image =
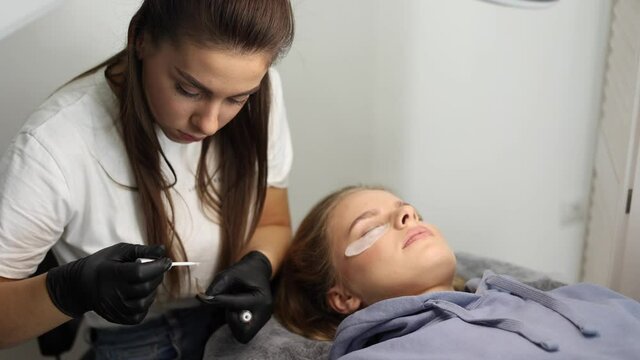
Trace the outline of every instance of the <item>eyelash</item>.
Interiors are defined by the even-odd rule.
[[[379,227],[384,225],[384,223],[379,223],[381,224],[378,224],[369,228],[359,237],[361,238],[365,236],[370,232]]]
[[[175,86],[176,91],[181,95],[191,99],[195,99],[199,97],[201,95],[198,93],[192,93],[186,90],[178,83]],[[249,97],[248,95],[247,97],[241,100],[237,100],[232,98],[227,99],[230,103],[234,105],[241,106],[245,104],[248,101]]]
[[[198,93],[193,93],[189,92],[182,87],[183,86],[177,83],[178,84],[175,84],[175,88],[178,93],[188,98],[189,98],[193,99],[198,97],[201,95]]]
[[[247,97],[241,100],[237,100],[232,98],[229,98],[228,101],[232,104],[240,106],[245,104],[248,101],[249,97],[248,95]]]

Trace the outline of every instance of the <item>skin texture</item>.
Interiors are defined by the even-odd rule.
[[[288,190],[284,188],[267,187],[264,209],[254,235],[241,256],[249,252],[254,250],[262,252],[269,260],[273,269],[272,274],[272,278],[276,274],[291,243],[292,237],[290,214],[288,203]]]
[[[330,289],[327,295],[329,304],[338,312],[347,314],[378,301],[394,297],[412,295],[436,291],[451,291],[456,262],[454,254],[441,234],[435,226],[423,222],[415,209],[389,192],[380,190],[364,190],[348,195],[338,203],[329,218],[328,234],[331,244],[333,261],[340,278],[337,284]],[[356,256],[349,257],[345,256],[345,248],[369,231],[384,224],[388,224],[386,232],[369,248]],[[407,240],[413,235],[414,241],[407,245]]]
[[[199,141],[214,134],[233,119],[245,103],[251,93],[256,91],[270,64],[270,55],[265,53],[239,53],[234,51],[198,46],[189,42],[183,42],[179,47],[169,42],[163,42],[156,46],[143,38],[137,46],[137,53],[143,64],[142,80],[149,107],[157,123],[168,138],[175,142],[184,143]]]
[[[0,349],[7,348],[18,344],[28,339],[39,335],[71,319],[71,318],[63,313],[54,305],[49,296],[45,285],[46,273],[38,276],[22,280],[10,279],[0,277],[0,307],[3,311],[0,321]]]

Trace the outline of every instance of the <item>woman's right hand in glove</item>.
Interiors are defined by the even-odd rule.
[[[164,274],[171,266],[171,260],[165,256],[164,246],[149,246],[120,243],[101,250],[93,254],[70,263],[51,269],[47,274],[46,282],[47,290],[52,301],[59,310],[74,318],[82,316],[86,311],[93,311],[110,322],[121,324],[138,324],[144,319],[155,297],[157,288],[162,282]],[[137,262],[138,258],[150,258],[158,260],[145,263]]]

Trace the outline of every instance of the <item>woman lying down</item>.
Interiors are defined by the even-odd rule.
[[[587,284],[568,285],[546,293],[504,276],[486,272],[474,293],[455,291],[452,286],[456,263],[455,256],[436,227],[423,221],[415,209],[388,191],[373,188],[349,187],[331,194],[318,203],[302,222],[296,234],[288,259],[283,266],[276,303],[276,311],[281,321],[289,330],[314,339],[334,339],[329,359],[632,359],[638,359],[640,352],[640,303],[603,287]]]

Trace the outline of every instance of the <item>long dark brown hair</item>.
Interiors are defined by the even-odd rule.
[[[267,53],[275,61],[287,51],[293,41],[294,27],[293,14],[289,0],[145,0],[130,22],[126,49],[86,73],[107,65],[105,74],[115,92],[120,104],[119,125],[135,179],[146,230],[147,244],[164,244],[171,259],[187,259],[175,227],[173,205],[169,189],[176,182],[175,176],[166,179],[161,170],[162,160],[172,168],[163,154],[154,129],[154,121],[145,96],[141,78],[143,64],[136,55],[136,44],[142,35],[156,46],[168,40],[175,46],[186,40],[209,48],[235,51],[242,54]],[[267,184],[267,157],[269,118],[271,95],[270,82],[268,72],[262,80],[258,91],[252,95],[234,119],[212,136],[204,139],[197,171],[197,191],[204,207],[220,224],[221,247],[217,271],[228,266],[234,261],[255,230],[263,208]],[[175,295],[179,292],[182,273],[168,272],[168,286],[171,294]],[[218,167],[211,169],[209,151],[214,151]],[[220,180],[217,188],[213,182],[214,173]]]

